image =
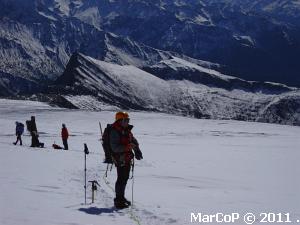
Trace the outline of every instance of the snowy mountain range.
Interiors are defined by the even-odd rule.
[[[0,0],[0,96],[24,95],[42,93],[37,97],[72,107],[102,109],[109,106],[116,107],[171,112],[198,117],[251,120],[295,124],[299,124],[299,89],[264,81],[282,82],[291,86],[300,86],[299,65],[297,57],[300,53],[300,26],[298,18],[300,9],[299,1],[255,1],[223,0],[219,1],[197,0],[156,0],[152,1],[134,0],[119,1],[105,0],[75,0]],[[251,82],[245,80],[258,80]]]
[[[242,9],[247,12],[256,12],[262,14],[264,14],[271,17],[279,22],[282,21],[286,22],[289,24],[299,26],[300,22],[300,13],[299,15],[300,9],[300,1],[298,0],[271,0],[273,1],[267,0],[232,0],[234,1],[227,0],[223,0],[224,3],[227,4],[227,7],[238,7],[238,6]],[[220,1],[216,1],[214,2],[218,2]]]
[[[257,1],[225,0],[175,0],[155,0],[151,1],[135,0],[118,1],[104,0],[78,0],[74,1],[66,0],[0,0],[1,30],[1,72],[21,76],[38,77],[45,80],[55,77],[61,74],[72,53],[78,50],[89,56],[99,59],[103,58],[103,41],[104,33],[109,32],[117,35],[158,49],[176,52],[190,57],[225,65],[228,73],[248,80],[271,81],[283,83],[294,86],[300,86],[298,55],[300,51],[300,2],[295,0],[269,0]]]
[[[47,92],[54,94],[59,93],[61,97],[75,108],[82,108],[96,110],[116,108],[162,112],[202,118],[217,119],[230,119],[251,121],[268,122],[296,125],[300,125],[300,90],[292,88],[282,85],[270,83],[250,82],[223,74],[213,69],[208,69],[195,62],[193,63],[184,59],[176,57],[165,59],[154,65],[145,69],[141,69],[132,65],[118,65],[113,63],[102,61],[77,53],[73,55],[64,73]],[[157,71],[176,71],[179,75],[183,71],[191,76],[180,80],[164,76],[169,73],[164,72],[162,78]],[[152,69],[152,73],[148,72]]]

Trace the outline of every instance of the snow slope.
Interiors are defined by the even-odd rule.
[[[191,116],[199,118],[224,119],[234,119],[300,125],[300,93],[298,89],[278,84],[251,82],[225,75],[212,69],[205,68],[200,65],[174,57],[170,60],[161,60],[158,64],[151,67],[141,69],[131,65],[119,65],[97,60],[79,53],[72,56],[63,75],[57,80],[57,84],[52,93],[64,95],[71,103],[79,108],[94,109],[96,105],[108,104],[116,107],[152,111],[156,111]],[[287,104],[277,104],[279,98],[283,102],[290,102]],[[82,101],[78,104],[78,97],[82,97]],[[96,98],[99,103],[94,102]]]
[[[91,224],[95,225],[106,224],[137,224],[132,218],[133,214],[143,225],[152,224],[190,224],[190,212],[214,213],[218,212],[229,213],[235,212],[242,213],[249,211],[254,213],[265,212],[290,212],[292,222],[300,218],[299,204],[300,198],[299,192],[300,184],[298,177],[300,169],[299,165],[300,127],[232,121],[201,120],[156,113],[130,112],[131,122],[135,125],[134,134],[139,139],[144,156],[144,160],[136,162],[135,172],[134,197],[135,207],[132,211],[128,210],[115,211],[112,207],[113,193],[103,178],[106,166],[100,162],[104,157],[100,146],[98,120],[105,124],[113,121],[114,111],[91,112],[53,108],[43,103],[24,101],[0,100],[0,121],[2,129],[0,131],[0,225],[40,225],[71,224],[76,225]],[[24,147],[11,145],[14,140],[14,124],[16,120],[24,122],[31,114],[36,116],[41,141],[45,142],[46,149],[29,149],[30,139],[27,134],[23,137]],[[91,153],[87,158],[88,172],[88,180],[97,179],[101,185],[94,204],[83,205],[84,199],[83,181],[84,177],[83,168],[84,164],[83,143],[87,143]],[[60,144],[59,130],[62,122],[66,123],[71,134],[70,141],[70,151],[53,150],[49,146],[55,141]],[[109,186],[113,186],[116,176],[114,168],[108,175]],[[127,196],[131,199],[131,179],[127,187]],[[244,224],[240,220],[237,224]]]

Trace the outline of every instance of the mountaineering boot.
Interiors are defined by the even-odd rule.
[[[121,209],[128,208],[129,205],[125,203],[126,202],[120,199],[115,198],[114,201],[114,205],[117,209]]]
[[[127,200],[125,197],[121,200],[127,205],[130,206],[131,205],[131,201]]]

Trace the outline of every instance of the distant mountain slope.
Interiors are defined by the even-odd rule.
[[[39,85],[36,83],[20,77],[16,77],[9,74],[1,73],[0,74],[1,78],[0,79],[0,96],[4,96],[6,97],[11,96],[15,96],[27,94],[33,94],[43,90],[46,87],[42,85]]]
[[[137,0],[114,1],[108,0],[0,0],[0,96],[18,96],[18,98],[34,94],[33,98],[54,102],[61,106],[97,109],[116,107],[170,112],[198,117],[252,120],[298,124],[299,102],[299,90],[288,86],[300,87],[300,66],[298,58],[300,54],[300,26],[298,22],[299,1],[275,0],[250,1],[230,0],[211,1],[205,0],[155,0],[151,1]],[[289,85],[277,84],[273,82],[281,82]]]
[[[217,87],[220,81],[229,81],[234,78],[224,75],[213,70],[207,70],[205,74],[212,80],[209,86],[187,80],[162,79],[131,65],[119,65],[97,60],[80,54],[74,54],[71,59],[64,74],[57,81],[57,86],[52,88],[52,92],[56,93],[60,90],[60,94],[66,98],[72,103],[80,108],[88,108],[95,109],[95,105],[99,104],[99,109],[104,105],[110,105],[121,108],[156,111],[193,116],[198,118],[229,119],[269,122],[300,125],[300,94],[299,90],[286,87],[274,84],[265,84],[274,87],[274,92],[264,93],[261,84],[251,90],[236,86],[229,89],[221,88]],[[194,69],[198,66],[192,63],[188,64],[183,60],[173,58],[171,61],[167,60],[171,69],[173,66],[184,67],[188,70]],[[275,109],[280,107],[281,102],[287,102],[294,107],[280,108],[280,113]],[[248,87],[253,87],[256,85],[248,81],[239,80],[243,84],[248,83]],[[83,101],[78,101],[81,97]],[[278,94],[279,90],[282,94]]]
[[[0,85],[3,89],[2,93],[9,93],[12,95],[20,93],[26,94],[27,93],[38,92],[42,87],[40,86],[46,86],[62,74],[68,61],[74,52],[79,51],[94,58],[123,65],[133,65],[139,67],[148,67],[173,56],[177,56],[185,58],[211,68],[226,69],[220,65],[199,60],[192,59],[174,52],[168,52],[159,50],[133,41],[102,30],[75,17],[64,17],[64,13],[54,10],[53,13],[44,1],[43,5],[21,2],[20,5],[24,4],[24,12],[17,7],[17,2],[5,1],[0,3],[7,7],[1,9],[5,16],[0,19],[0,73],[8,75],[0,78]],[[21,83],[15,86],[1,85],[7,83],[8,76],[10,80],[18,79]],[[26,88],[21,88],[27,83],[32,83],[30,90]],[[12,86],[12,90],[8,89]]]
[[[108,44],[112,48],[118,43],[116,51],[131,50],[132,46],[127,44],[133,40],[140,46],[147,46],[223,65],[226,67],[226,73],[248,80],[268,81],[279,82],[294,86],[300,86],[300,82],[298,57],[300,53],[299,1],[295,0],[252,1],[228,0],[213,1],[203,0],[155,0],[151,1],[137,0],[112,1],[108,0],[78,0],[74,1],[64,0],[0,0],[0,71],[12,75],[35,81],[47,82],[54,79],[62,73],[70,57],[74,52],[79,51],[96,59],[105,60],[107,47],[106,34],[112,33],[120,37],[115,36],[114,44]],[[146,54],[136,54],[134,58],[127,60],[123,57],[123,62],[130,64],[145,60]],[[135,51],[139,51],[139,47],[134,44]],[[114,54],[106,57],[114,60]]]
[[[266,15],[273,18],[278,20],[278,22],[283,21],[289,24],[296,26],[300,26],[300,1],[298,0],[243,0],[223,0],[224,3],[227,3],[228,6],[235,7],[239,6],[241,8],[246,11],[250,12],[250,11],[259,13],[263,15]]]
[[[230,74],[249,80],[271,81],[300,86],[298,55],[300,54],[300,24],[292,21],[297,21],[296,13],[285,14],[287,18],[283,20],[280,15],[287,11],[286,7],[276,1],[266,1],[261,7],[258,1],[250,5],[250,1],[237,1],[233,0],[215,1],[204,0],[182,1],[171,1],[167,0],[155,1],[103,1],[90,2],[90,9],[97,9],[102,19],[100,25],[102,29],[112,32],[121,36],[129,37],[134,40],[159,49],[174,51],[192,57],[222,64],[228,66]],[[290,11],[298,12],[300,7],[296,4],[288,3]],[[271,12],[264,7],[273,3]],[[87,10],[84,4],[76,11]]]

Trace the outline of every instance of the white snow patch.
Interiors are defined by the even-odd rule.
[[[70,14],[70,2],[72,1],[68,0],[55,0],[53,1],[57,4],[56,5],[55,7],[60,11],[62,15],[69,16]]]
[[[300,127],[230,121],[200,120],[154,113],[129,112],[132,124],[135,125],[133,132],[140,142],[144,157],[143,161],[136,161],[135,170],[134,200],[135,206],[133,212],[144,225],[164,224],[185,225],[190,224],[190,212],[197,212],[212,214],[218,212],[228,213],[237,212],[241,214],[250,211],[256,214],[263,212],[290,212],[292,220],[299,219],[300,183],[298,178],[300,151]],[[77,110],[65,110],[52,108],[42,103],[23,101],[0,100],[0,121],[1,125],[0,136],[0,206],[1,212],[0,223],[4,225],[31,225],[40,224],[47,225],[74,224],[78,225],[91,224],[116,224],[131,225],[136,223],[130,218],[130,211],[126,210],[116,211],[112,208],[114,195],[112,190],[116,177],[115,167],[108,175],[109,186],[102,180],[107,165],[101,163],[103,153],[99,139],[99,120],[104,125],[114,120],[114,112],[89,112]],[[35,114],[41,141],[46,145],[46,149],[30,149],[30,138],[27,133],[23,138],[24,146],[15,146],[11,143],[15,141],[14,124],[16,120],[23,122],[31,116]],[[83,143],[87,143],[91,153],[87,157],[87,180],[97,179],[100,184],[95,203],[91,204],[91,187],[88,183],[88,205],[84,205],[84,164]],[[50,146],[56,141],[59,145],[61,123],[66,123],[71,135],[69,141],[70,151],[53,150]],[[129,180],[126,192],[127,199],[131,199],[131,188],[132,180]],[[242,219],[235,224],[243,224]]]
[[[64,96],[67,100],[77,107],[79,108],[83,108],[89,110],[117,110],[120,108],[113,106],[109,105],[99,101],[95,97],[87,95],[80,95],[74,96],[66,95],[68,96]]]
[[[253,46],[255,45],[255,41],[249,36],[243,35],[234,35],[234,38],[237,40],[241,41],[245,41],[249,43]]]
[[[220,78],[225,80],[228,79],[232,79],[236,77],[234,77],[222,74],[219,72],[215,70],[207,68],[185,60],[177,57],[173,57],[172,59],[168,60],[164,60],[159,63],[167,65],[169,66],[175,70],[177,69],[175,68],[184,68],[188,69],[192,68],[200,71],[203,72],[207,73],[211,75],[216,76]],[[159,67],[159,64],[158,65]]]
[[[45,12],[39,11],[38,14],[48,19],[53,21],[57,21],[58,20],[54,17],[50,15],[47,15]]]
[[[196,22],[198,24],[206,24],[207,22],[211,22],[209,20],[204,17],[200,15],[198,15],[194,18],[194,22]]]

